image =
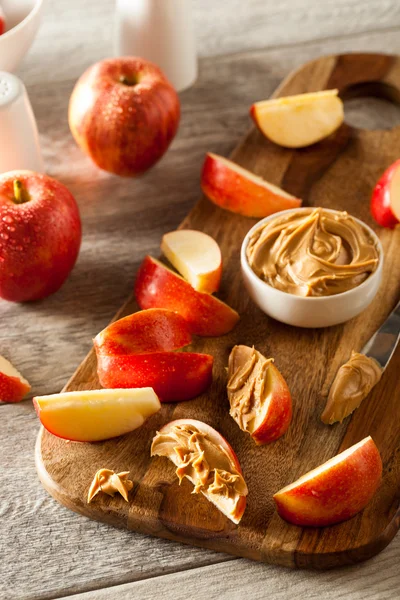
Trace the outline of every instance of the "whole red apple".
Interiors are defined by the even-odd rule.
[[[63,184],[45,175],[27,171],[13,171],[0,175],[0,297],[7,300],[19,302],[36,300],[45,297],[54,292],[62,285],[75,264],[79,251],[81,240],[81,223],[78,207],[73,196]]]
[[[98,167],[121,176],[133,176],[143,173],[162,157],[175,135],[178,127],[180,116],[180,103],[176,92],[158,67],[149,61],[134,56],[103,60],[90,67],[80,78],[76,84],[69,103],[69,125],[74,138],[83,151],[89,155]]]

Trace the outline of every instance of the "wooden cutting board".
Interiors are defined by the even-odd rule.
[[[400,296],[400,229],[390,231],[375,227],[369,212],[371,190],[384,169],[400,156],[400,127],[387,131],[357,130],[345,124],[333,136],[309,148],[293,151],[274,146],[253,128],[232,154],[235,161],[304,200],[304,205],[328,207],[347,211],[374,227],[381,239],[385,253],[383,284],[374,303],[359,317],[343,325],[323,330],[296,329],[268,318],[250,301],[242,283],[239,266],[239,252],[242,240],[255,221],[225,212],[202,198],[180,226],[201,230],[215,238],[221,247],[224,263],[223,283],[219,296],[240,312],[241,319],[236,328],[226,336],[212,339],[198,338],[193,346],[196,351],[211,353],[215,356],[214,382],[206,394],[194,400],[177,404],[167,404],[139,430],[117,439],[91,444],[69,443],[41,430],[36,445],[36,460],[39,476],[44,486],[55,499],[69,508],[88,517],[137,531],[258,560],[289,566],[326,568],[367,559],[382,550],[393,537],[400,525],[400,351],[396,354],[380,382],[358,410],[342,424],[327,426],[320,421],[326,393],[339,366],[348,359],[352,349],[360,349],[393,308]],[[342,524],[319,529],[292,526],[280,519],[274,508],[272,493],[368,435],[372,435],[381,453],[384,466],[383,484],[363,513]],[[240,526],[235,526],[200,495],[191,495],[192,486],[186,481],[179,487],[172,463],[163,458],[150,458],[151,440],[157,429],[171,419],[190,417],[208,422],[224,435],[238,454],[249,489],[248,504]],[[248,435],[241,431],[228,413],[225,369],[232,346],[239,343],[253,345],[265,355],[274,357],[292,392],[294,408],[292,424],[284,437],[271,445],[257,447]],[[338,87],[343,98],[367,93],[396,100],[400,99],[400,58],[373,54],[355,54],[326,57],[308,63],[287,78],[274,95],[283,96]],[[129,470],[134,484],[128,505],[119,497],[98,496],[89,506],[86,502],[88,489],[95,472],[103,466],[117,471]],[[98,389],[95,353],[91,351],[66,386],[65,390]],[[131,297],[115,318],[132,313],[139,308]]]

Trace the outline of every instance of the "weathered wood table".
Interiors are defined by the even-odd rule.
[[[136,270],[145,253],[157,253],[161,234],[176,227],[200,194],[199,175],[204,153],[208,150],[227,155],[249,127],[247,108],[251,102],[268,96],[291,69],[319,55],[351,50],[400,53],[400,4],[395,0],[265,0],[217,2],[206,0],[195,2],[201,74],[195,86],[181,95],[183,115],[179,133],[166,157],[140,180],[123,180],[98,171],[74,144],[67,125],[67,103],[75,80],[89,64],[112,54],[112,16],[114,0],[49,0],[41,32],[19,71],[27,86],[37,119],[49,174],[63,181],[77,197],[83,219],[84,239],[78,264],[64,287],[52,297],[30,306],[0,302],[0,353],[10,357],[32,383],[34,394],[58,392],[91,347],[91,338],[105,326],[131,290]],[[291,571],[119,530],[86,519],[62,508],[43,490],[36,475],[33,454],[38,422],[29,400],[17,405],[2,405],[0,427],[0,599],[44,599],[69,597],[91,600],[136,598],[145,599],[160,595],[166,598],[269,598],[277,600],[289,597],[358,600],[395,600],[400,594],[400,535],[381,554],[366,563],[329,572]],[[346,105],[347,118],[361,126],[387,127],[400,122],[400,109],[387,103],[353,100]]]

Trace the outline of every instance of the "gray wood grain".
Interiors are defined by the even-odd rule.
[[[400,3],[396,0],[284,0],[227,0],[217,2],[213,0],[193,0],[199,56],[211,56],[263,48],[270,48],[344,36],[351,39],[359,33],[392,30],[400,25]],[[82,68],[113,53],[113,8],[116,0],[47,0],[48,7],[45,21],[32,51],[25,63],[24,75],[31,81],[57,81],[80,74]],[[40,63],[34,60],[35,55],[40,57]]]
[[[361,574],[360,565],[324,572],[298,572],[276,567],[269,567],[242,559],[154,578],[153,579],[104,589],[73,596],[70,600],[110,600],[116,598],[123,600],[138,598],[142,600],[152,600],[160,595],[176,600],[186,600],[191,597],[200,600],[219,600],[223,599],[240,600],[247,597],[256,600],[264,600],[269,597],[275,600],[286,600],[290,598],[334,600],[395,600],[398,596],[400,576],[393,567],[395,560],[400,561],[400,546],[397,551],[390,556],[384,552],[368,562],[368,575]]]
[[[87,589],[94,589],[125,581],[140,580],[155,575],[207,564],[226,559],[224,555],[154,539],[110,527],[78,516],[61,507],[42,489],[35,472],[33,452],[37,430],[37,422],[29,404],[24,402],[16,412],[14,406],[3,407],[1,411],[2,423],[8,423],[0,429],[1,462],[0,477],[0,521],[1,525],[0,542],[2,557],[0,564],[0,599],[35,598],[42,600]]]
[[[78,200],[83,219],[84,240],[79,261],[67,283],[57,294],[39,303],[23,305],[0,302],[1,333],[0,353],[11,359],[33,384],[33,393],[58,392],[89,349],[92,337],[106,324],[131,290],[135,271],[145,252],[157,252],[162,232],[175,228],[199,195],[199,174],[204,154],[208,149],[227,155],[250,125],[247,109],[252,101],[268,96],[291,69],[319,55],[340,51],[361,50],[400,52],[400,4],[394,0],[366,0],[359,2],[348,0],[283,0],[279,3],[260,0],[219,2],[204,0],[195,3],[200,55],[210,58],[202,59],[198,84],[182,95],[183,116],[179,134],[165,158],[151,171],[139,180],[122,180],[98,171],[74,144],[67,125],[66,110],[73,83],[87,65],[111,53],[112,28],[110,22],[113,0],[49,0],[47,13],[39,35],[20,72],[27,85],[39,126],[48,172],[68,185]],[[225,556],[117,530],[84,519],[58,506],[41,488],[34,469],[33,450],[38,424],[29,401],[13,406],[0,406],[0,466],[0,549],[0,599],[52,598],[140,580],[230,559]],[[195,580],[202,581],[204,595],[234,574],[242,591],[252,585],[252,592],[282,599],[291,585],[298,598],[332,598],[331,587],[344,598],[389,598],[385,589],[399,589],[398,565],[400,542],[399,535],[380,556],[366,564],[335,574],[296,573],[236,560],[223,567],[191,571],[183,574],[195,597]],[[170,576],[131,585],[139,597],[148,598],[146,590],[171,581]],[[177,584],[161,590],[165,598],[179,597]],[[399,116],[395,108],[382,124],[386,126]],[[240,53],[243,49],[267,47],[271,50]],[[212,58],[212,54],[233,51],[234,55]]]

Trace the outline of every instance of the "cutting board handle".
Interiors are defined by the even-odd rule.
[[[400,57],[392,55],[372,53],[352,53],[327,57],[321,61],[321,58],[309,62],[305,64],[286,78],[276,92],[274,97],[290,95],[299,89],[299,84],[309,92],[325,89],[332,89],[337,88],[343,100],[347,100],[351,98],[370,96],[382,98],[400,106]],[[320,73],[323,68],[324,73]]]

